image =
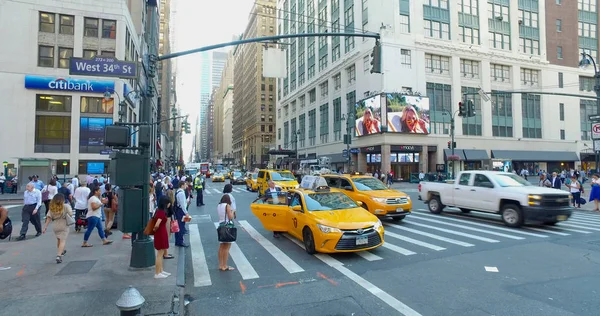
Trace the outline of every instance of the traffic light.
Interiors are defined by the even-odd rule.
[[[191,130],[190,125],[187,121],[187,119],[183,121],[182,126],[182,132],[186,133],[187,134],[191,134]]]
[[[448,149],[451,149],[451,141],[448,141],[447,145]]]
[[[466,116],[466,111],[465,104],[462,102],[460,102],[458,103],[459,111],[458,115],[462,117],[465,116]]]
[[[152,78],[156,76],[158,57],[159,56],[153,55],[148,55],[148,76]]]
[[[467,102],[466,113],[466,117],[472,117],[476,115],[475,106],[474,102],[472,100],[468,100]]]
[[[379,41],[376,41],[376,42],[371,54],[371,68],[370,73],[381,73],[381,45]]]

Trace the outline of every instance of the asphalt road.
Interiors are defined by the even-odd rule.
[[[442,215],[431,214],[417,198],[416,186],[405,189],[413,199],[415,212],[400,223],[385,221],[386,237],[384,246],[372,251],[354,254],[308,255],[297,241],[283,237],[276,240],[250,212],[249,206],[258,194],[246,191],[243,185],[234,186],[239,226],[237,243],[232,248],[229,264],[238,270],[229,272],[219,272],[217,259],[216,208],[224,183],[209,183],[204,196],[206,207],[191,207],[190,242],[186,279],[191,302],[188,306],[189,315],[502,315],[598,315],[600,274],[600,215],[579,211],[567,223],[560,223],[555,227],[533,226],[517,229],[506,228],[497,216],[475,213],[466,215],[450,210]]]

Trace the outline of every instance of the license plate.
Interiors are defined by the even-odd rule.
[[[403,212],[405,211],[401,208],[397,208],[396,211],[397,212]]]
[[[557,220],[559,221],[563,221],[567,220],[567,216],[565,215],[559,215],[558,217],[557,215]]]
[[[356,238],[356,245],[364,245],[368,244],[368,237],[366,236],[361,236]]]

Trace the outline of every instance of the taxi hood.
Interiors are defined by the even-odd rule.
[[[354,208],[342,210],[316,211],[311,212],[311,214],[316,221],[320,224],[341,229],[356,229],[376,225],[378,218],[361,207]]]
[[[403,197],[407,196],[407,194],[396,190],[392,190],[388,189],[389,190],[379,190],[363,191],[359,191],[361,192],[372,197],[386,198],[399,197]]]

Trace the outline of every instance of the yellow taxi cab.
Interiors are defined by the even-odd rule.
[[[381,181],[373,177],[357,174],[345,174],[343,175],[333,174],[322,175],[326,180],[329,187],[342,189],[349,197],[358,202],[362,202],[362,207],[378,217],[390,217],[394,220],[400,221],[404,219],[406,215],[411,214],[412,208],[412,202],[410,196],[406,193],[390,189],[384,185]]]
[[[257,177],[257,173],[253,173],[249,172],[246,175],[246,186],[247,190],[254,192],[258,190]]]
[[[278,170],[262,169],[258,171],[257,181],[259,196],[263,194],[268,187],[268,183],[271,179],[275,183],[276,187],[279,187],[283,191],[287,191],[291,189],[299,188],[299,184],[296,179],[296,178],[290,171],[286,170]]]
[[[324,178],[312,176],[304,176],[302,183],[302,188],[292,189],[287,192],[282,191],[264,196],[254,201],[251,205],[251,211],[259,219],[266,230],[276,232],[287,233],[303,242],[306,252],[312,254],[319,252],[324,253],[355,252],[373,249],[381,246],[384,242],[384,229],[380,219],[365,210],[340,190],[327,187]]]
[[[223,174],[219,172],[214,174],[213,174],[211,179],[213,183],[214,182],[224,182],[225,180],[225,178]]]

